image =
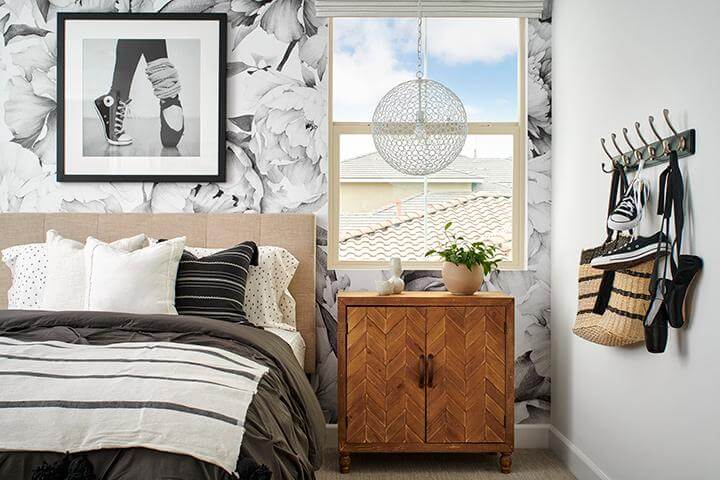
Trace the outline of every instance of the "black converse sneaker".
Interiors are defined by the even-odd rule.
[[[131,100],[122,100],[118,98],[117,92],[111,92],[100,96],[94,100],[95,109],[103,125],[106,140],[110,145],[123,146],[131,144],[134,139],[124,131],[124,123],[128,109]]]
[[[649,194],[649,189],[645,181],[641,179],[636,179],[630,186],[620,202],[609,216],[607,222],[609,228],[618,231],[623,231],[635,228],[641,221],[644,207],[647,202]]]
[[[592,267],[605,270],[616,270],[627,269],[652,259],[658,254],[662,256],[667,255],[671,249],[671,245],[666,235],[662,232],[659,232],[650,237],[640,237],[617,249],[611,251],[604,255],[594,258],[591,262]]]

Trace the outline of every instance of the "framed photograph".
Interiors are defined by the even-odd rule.
[[[58,13],[58,112],[57,179],[61,182],[109,181],[190,182],[217,182],[225,180],[226,14],[162,14]]]

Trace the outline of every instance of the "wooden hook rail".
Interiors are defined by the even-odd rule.
[[[663,116],[666,124],[673,134],[664,138],[660,135],[655,125],[653,116],[648,116],[648,123],[653,134],[657,140],[651,143],[647,142],[640,129],[640,123],[635,121],[635,131],[642,145],[636,147],[631,141],[627,128],[623,128],[622,132],[624,139],[630,150],[625,152],[618,144],[616,134],[612,133],[611,138],[613,146],[618,154],[612,154],[608,149],[605,138],[600,139],[602,148],[605,154],[610,160],[610,167],[603,161],[602,170],[607,173],[612,173],[617,167],[627,171],[637,170],[644,161],[644,167],[650,167],[668,162],[670,152],[676,151],[679,159],[695,154],[696,138],[696,133],[694,129],[678,132],[669,120],[669,109],[663,109]]]

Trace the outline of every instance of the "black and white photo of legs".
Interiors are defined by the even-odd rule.
[[[192,75],[188,68],[181,76],[168,51],[168,41],[161,39],[119,39],[114,42],[111,59],[97,53],[102,49],[86,45],[86,65],[96,66],[96,60],[106,65],[112,60],[112,75],[108,79],[107,86],[96,89],[92,102],[96,115],[94,122],[86,116],[83,127],[83,140],[84,154],[88,156],[178,156],[198,155],[199,151],[199,117],[186,118],[180,96],[181,89],[185,95],[194,93],[185,91],[182,81],[185,74]],[[137,71],[142,59],[145,63],[144,76]],[[174,49],[187,55],[194,52],[183,47]],[[148,91],[152,94],[158,107],[153,106]],[[131,97],[140,94],[142,104]],[[93,83],[98,83],[87,75],[86,79]],[[171,42],[193,42],[185,40],[172,40]],[[89,87],[83,87],[84,92],[89,93]]]

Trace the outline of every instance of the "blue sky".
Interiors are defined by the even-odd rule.
[[[517,58],[514,54],[499,62],[489,64],[475,63],[445,67],[430,57],[428,76],[444,84],[457,94],[468,108],[469,120],[474,121],[517,121]]]
[[[517,19],[472,19],[429,19],[427,25],[428,47],[428,77],[443,83],[460,96],[466,107],[470,121],[517,121],[517,42],[518,38]],[[414,78],[416,66],[416,19],[336,19],[334,26],[334,120],[339,121],[369,121],[375,106],[383,94],[400,82]]]

